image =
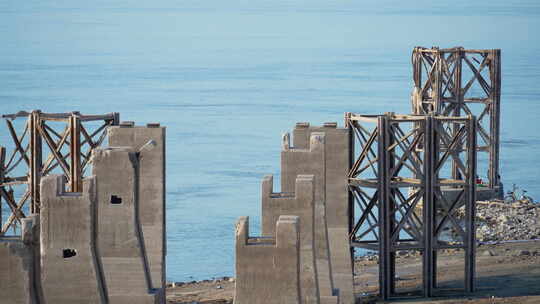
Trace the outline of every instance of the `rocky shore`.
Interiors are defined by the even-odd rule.
[[[502,201],[495,201],[477,202],[477,212],[476,216],[477,222],[477,228],[476,237],[479,242],[492,242],[514,240],[532,240],[540,238],[540,204],[536,204],[529,200],[519,200],[510,203]]]

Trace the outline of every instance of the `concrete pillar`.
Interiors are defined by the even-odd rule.
[[[31,249],[32,261],[31,282],[30,291],[32,298],[32,303],[37,304],[44,303],[42,290],[41,285],[41,256],[40,233],[40,218],[39,214],[33,214],[21,219],[21,239],[27,248]]]
[[[300,243],[299,218],[294,216],[282,216],[277,220],[275,237],[249,238],[249,217],[241,217],[236,223],[236,284],[234,304],[301,304],[300,285]]]
[[[41,282],[43,294],[43,304],[72,304],[107,303],[107,296],[96,248],[95,239],[96,186],[94,176],[83,180],[83,193],[65,193],[66,182],[62,176],[53,175],[42,178],[41,183],[40,239],[41,247]]]
[[[262,184],[262,236],[274,236],[276,231],[276,223],[281,215],[291,215],[299,217],[300,229],[300,290],[302,299],[302,303],[307,304],[320,303],[319,298],[319,291],[316,266],[315,262],[314,245],[314,179],[313,175],[301,175],[297,177],[295,191],[294,193],[273,193],[273,176],[269,175],[264,177]]]
[[[110,303],[127,303],[131,304],[146,303],[156,303],[156,291],[150,288],[150,273],[146,258],[143,235],[141,229],[138,206],[138,175],[139,155],[129,147],[121,148],[101,148],[93,151],[93,173],[97,180],[97,200],[98,210],[97,241]]]
[[[33,304],[31,291],[32,279],[32,250],[24,244],[20,238],[16,237],[2,237],[0,240],[0,303],[12,303]]]
[[[310,135],[309,148],[301,149],[291,146],[289,134],[285,134],[283,138],[283,149],[281,153],[281,192],[294,192],[296,179],[297,175],[314,175],[315,216],[314,239],[316,264],[319,288],[322,303],[335,303],[338,292],[334,288],[332,277],[332,268],[330,258],[327,224],[326,225],[325,190],[326,183],[325,164],[325,134],[315,132]]]
[[[349,223],[351,213],[347,178],[351,159],[350,133],[347,128],[337,128],[337,123],[326,123],[322,126],[311,126],[307,123],[297,123],[293,133],[293,146],[298,149],[309,149],[310,136],[315,132],[325,134],[325,182],[326,213],[333,280],[334,286],[340,290],[340,302],[346,304],[355,304],[355,299],[353,285],[353,269],[349,238]]]
[[[34,282],[36,266],[34,262],[34,244],[40,236],[33,233],[33,217],[22,219],[22,237],[15,236],[11,237],[0,237],[0,303],[34,304],[38,303]]]
[[[165,199],[166,195],[165,188],[165,149],[166,129],[158,124],[149,124],[145,126],[131,126],[127,124],[108,128],[108,133],[109,146],[128,146],[140,152],[139,163],[140,173],[139,200],[140,220],[144,237],[146,251],[152,280],[151,287],[165,290],[166,276],[166,216]]]

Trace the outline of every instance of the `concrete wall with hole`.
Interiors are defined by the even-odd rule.
[[[41,214],[32,217],[34,227],[20,237],[0,238],[0,302],[32,304],[95,303],[165,304],[165,129],[157,124],[137,127],[132,124],[123,123],[108,130],[109,142],[123,147],[95,148],[92,153],[92,176],[83,179],[82,193],[66,192],[66,177],[58,175],[42,177],[40,190],[41,198]]]

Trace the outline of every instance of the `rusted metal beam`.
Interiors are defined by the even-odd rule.
[[[475,223],[476,207],[476,186],[477,151],[473,148],[476,146],[476,131],[477,123],[475,117],[471,116],[468,125],[468,142],[469,146],[467,158],[468,172],[468,184],[466,190],[467,194],[465,206],[465,216],[467,235],[465,242],[465,289],[469,292],[473,292],[475,288],[476,249],[476,227]]]
[[[31,161],[28,174],[30,183],[29,184],[30,199],[31,199],[30,211],[32,214],[39,213],[40,207],[40,185],[42,165],[42,142],[39,130],[39,125],[41,124],[40,111],[33,111],[28,118],[28,122],[30,133],[30,159]]]
[[[5,169],[6,169],[5,165],[6,157],[6,151],[5,147],[1,146],[0,147],[0,191],[4,191],[4,186],[5,180],[4,182],[5,176]],[[2,198],[0,195],[0,226],[1,228],[3,222],[2,209]]]
[[[30,198],[30,191],[26,191],[21,198],[18,203],[14,202],[13,191],[8,192],[3,190],[0,192],[1,196],[7,197],[10,199],[6,199],[11,209],[12,207],[12,212],[5,223],[3,224],[2,228],[1,235],[5,234],[8,230],[11,227],[15,228],[14,224],[21,221],[20,220],[26,217],[22,210],[25,204]]]
[[[21,142],[23,140],[18,138],[14,127],[12,122],[10,120],[6,120],[9,132],[11,136],[16,149],[29,167],[30,165],[30,161],[25,149],[23,148]]]
[[[69,180],[70,192],[82,192],[82,181],[81,158],[81,121],[78,113],[73,113],[69,120],[70,130],[70,170],[69,172],[70,176]]]
[[[61,153],[59,148],[57,144],[51,137],[43,127],[42,128],[43,121],[42,124],[38,125],[38,129],[42,137],[46,142],[52,154],[63,170],[65,175],[69,178],[70,178],[70,174],[69,173],[70,171],[69,166],[65,160],[65,158]]]
[[[349,165],[348,169],[349,173],[353,165],[355,156],[354,153],[355,149],[354,148],[355,141],[354,140],[354,135],[352,127],[350,120],[351,112],[346,112],[344,119],[344,127],[348,129],[349,151]],[[354,201],[355,203],[354,194],[349,186],[347,192],[349,192],[348,199],[348,209],[347,207],[348,214],[348,218],[349,236],[351,236],[355,225],[355,208]],[[355,248],[352,246],[350,246],[351,268],[351,273],[354,273]]]
[[[425,185],[423,201],[422,216],[423,222],[424,244],[423,263],[422,267],[423,271],[423,293],[425,297],[432,297],[435,286],[435,280],[436,258],[433,246],[433,231],[435,214],[434,209],[434,195],[433,190],[435,179],[435,164],[437,161],[437,156],[435,153],[434,145],[435,137],[434,139],[433,119],[432,114],[425,119],[424,142],[424,167]]]
[[[391,275],[391,246],[390,242],[391,236],[391,231],[389,211],[390,197],[387,174],[389,170],[389,167],[386,150],[387,138],[387,116],[378,116],[377,127],[379,131],[378,136],[378,169],[379,177],[378,181],[379,205],[379,214],[378,219],[381,238],[379,242],[379,282],[381,298],[388,301],[392,293],[392,283],[393,279]]]
[[[490,119],[490,125],[492,141],[491,140],[490,151],[489,167],[490,169],[489,186],[492,187],[500,185],[499,166],[500,140],[500,107],[501,85],[501,50],[491,50],[490,54],[492,63],[490,66],[490,77],[492,80],[491,104]]]

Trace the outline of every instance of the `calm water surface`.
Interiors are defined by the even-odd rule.
[[[431,1],[265,1],[150,1],[25,1],[5,0],[0,3],[0,112],[5,113],[38,108],[48,112],[80,111],[84,113],[122,112],[122,119],[140,122],[160,122],[168,128],[167,175],[168,279],[178,281],[232,275],[234,266],[233,249],[234,223],[239,215],[251,215],[252,233],[259,233],[260,181],[264,174],[279,175],[280,136],[298,121],[322,122],[341,121],[345,111],[373,114],[389,111],[408,113],[411,82],[410,52],[415,45],[448,47],[462,45],[468,48],[499,48],[503,49],[502,130],[501,173],[506,186],[515,183],[528,190],[533,197],[540,198],[538,158],[540,149],[540,34],[540,3],[536,1],[454,1],[450,4],[435,4]],[[7,140],[5,126],[0,125],[0,141]]]

